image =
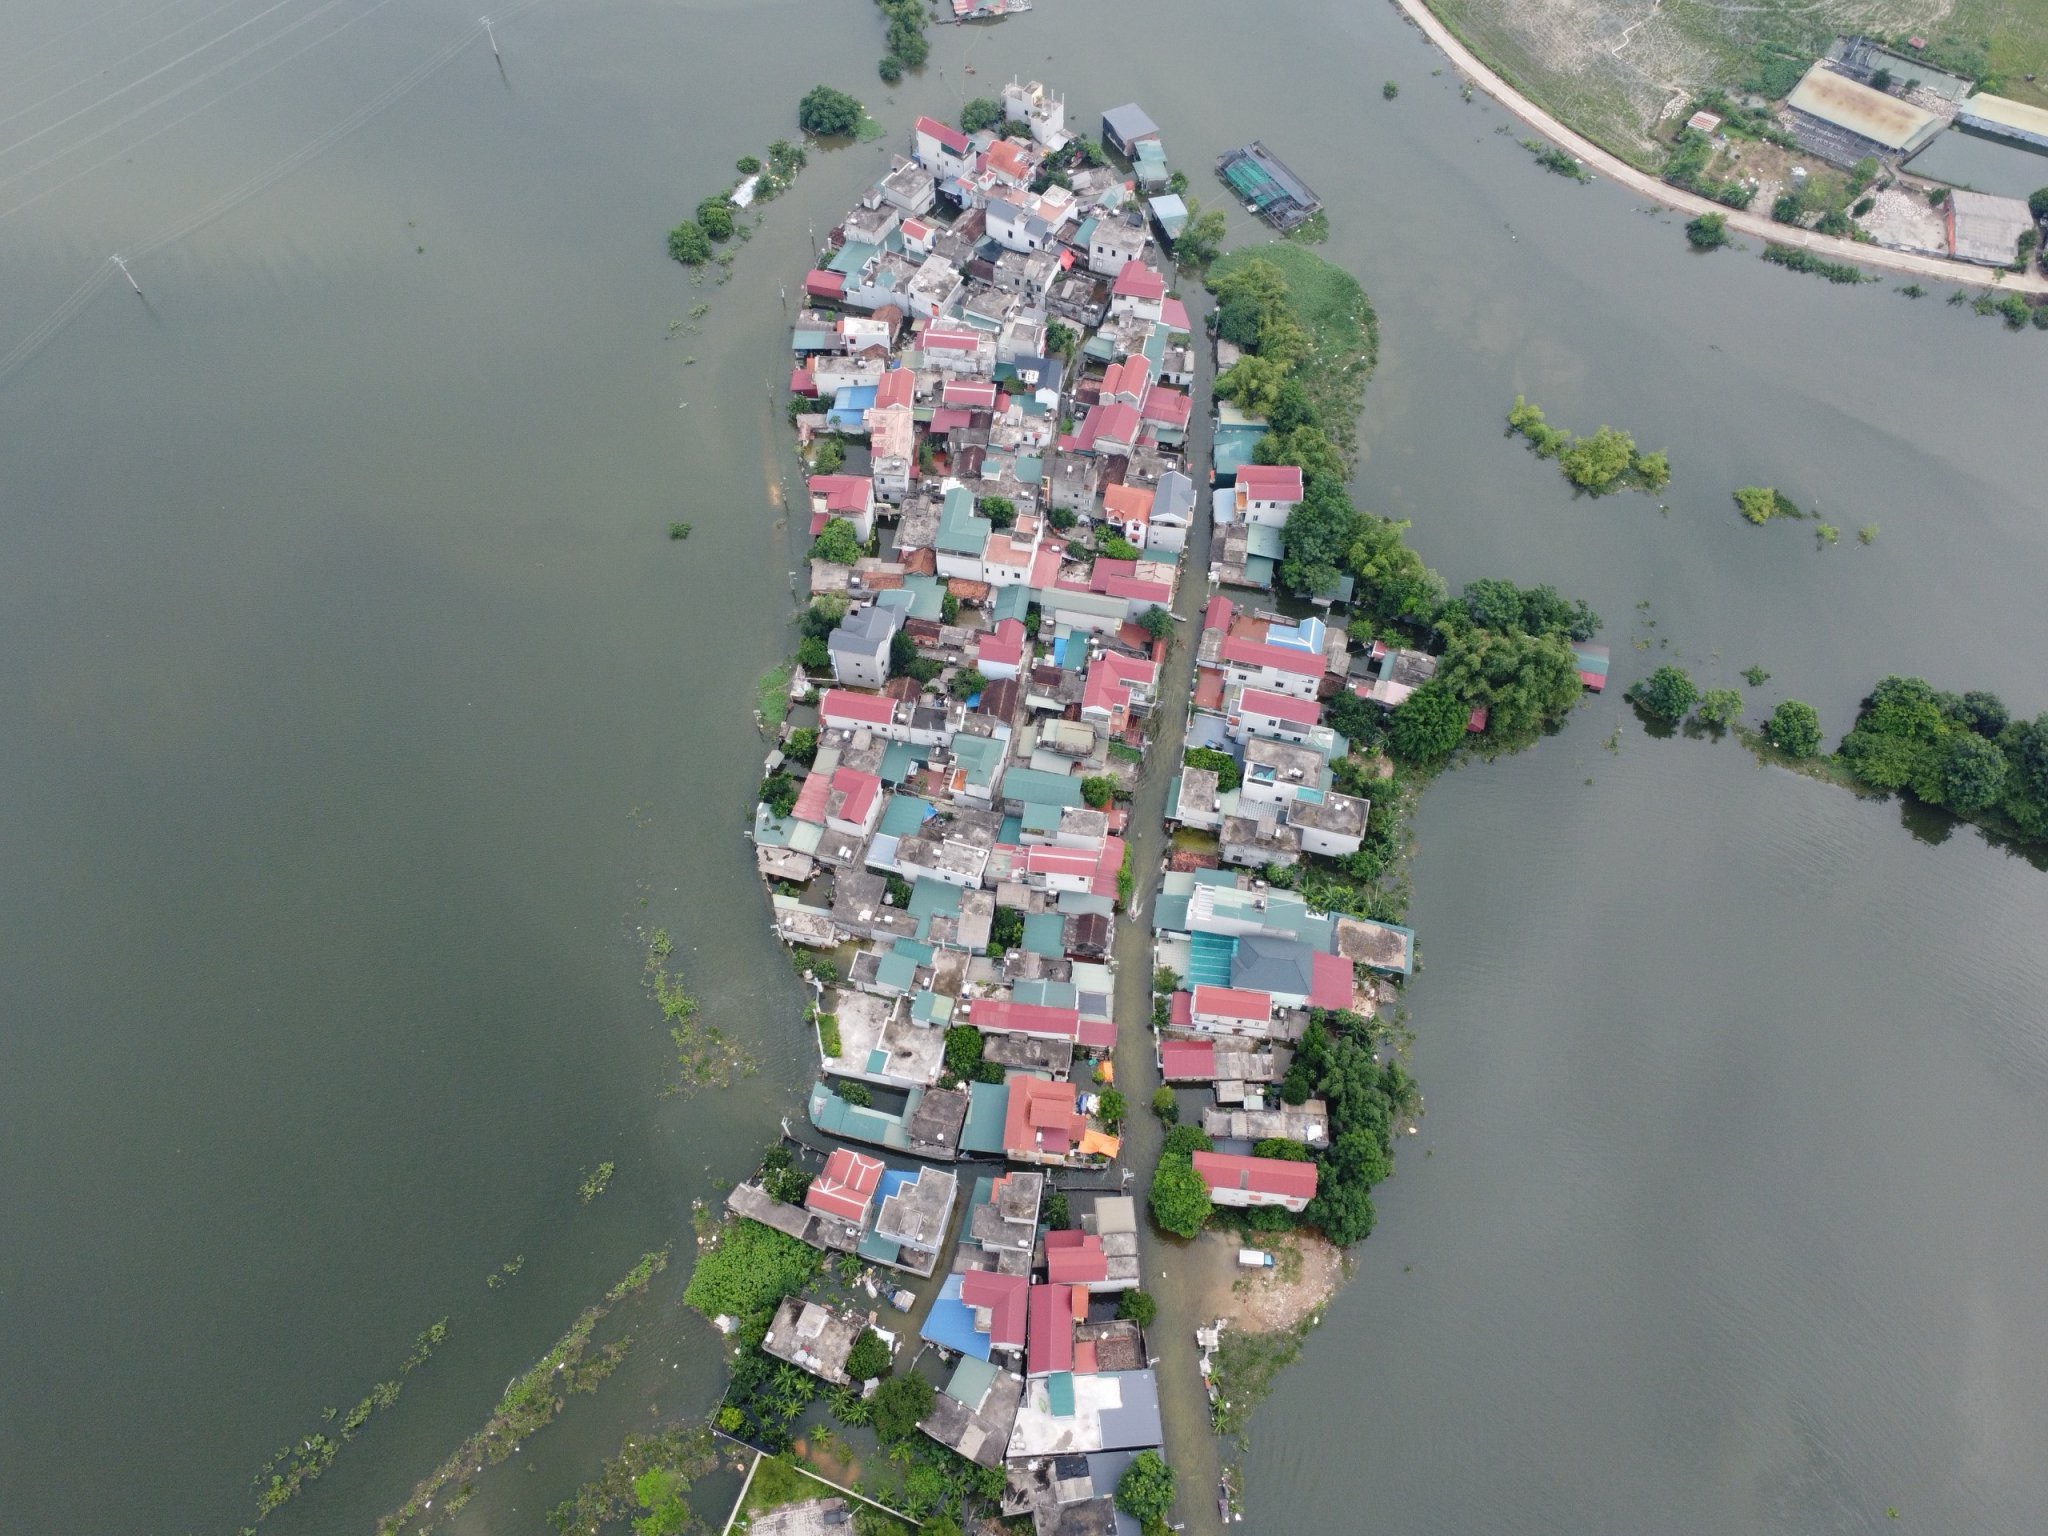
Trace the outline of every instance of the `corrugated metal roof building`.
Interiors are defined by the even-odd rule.
[[[1909,154],[1930,140],[1942,127],[1941,119],[1933,113],[1842,75],[1819,62],[1810,68],[1786,101],[1793,114],[1838,131],[1838,136],[1809,142],[1809,134],[1800,134],[1801,142],[1825,158],[1853,160],[1862,156],[1851,152],[1870,146],[1864,152],[1873,155]],[[1834,142],[1839,135],[1847,135],[1846,142]]]
[[[1978,94],[1962,103],[1956,118],[1957,126],[1966,130],[2015,143],[2036,151],[2048,153],[2048,110],[1994,95]]]
[[[2020,200],[1957,189],[1947,199],[1947,219],[1951,252],[1956,259],[2001,268],[2016,260],[2019,236],[2034,224],[2027,204]]]

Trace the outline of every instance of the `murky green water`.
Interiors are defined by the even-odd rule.
[[[390,1373],[424,1324],[448,1314],[450,1343],[275,1530],[362,1531],[467,1432],[581,1307],[741,1167],[798,1085],[794,985],[768,934],[741,831],[762,747],[748,725],[753,680],[784,649],[791,543],[766,494],[785,467],[781,285],[886,154],[882,143],[819,156],[718,289],[692,290],[660,237],[743,154],[790,130],[793,99],[819,77],[862,90],[892,129],[1024,71],[1066,88],[1076,122],[1135,95],[1205,195],[1215,152],[1257,133],[1325,193],[1336,257],[1364,278],[1384,321],[1358,489],[1449,575],[1551,580],[1607,613],[1620,682],[1675,652],[1719,684],[1756,661],[1839,730],[1867,682],[1897,668],[2048,708],[2038,669],[2043,518],[2034,443],[2041,340],[1878,285],[1846,292],[1732,256],[1689,257],[1671,219],[1544,175],[1378,5],[1053,0],[997,29],[937,33],[932,72],[889,102],[869,78],[880,26],[862,0],[553,4],[496,17],[503,72],[478,37],[319,155],[285,163],[475,27],[455,0],[345,0],[243,63],[223,61],[315,8],[295,4],[117,99],[100,99],[264,8],[30,3],[6,21],[0,123],[0,352],[36,330],[114,249],[136,251],[246,187],[253,195],[135,264],[146,301],[110,282],[3,381],[0,956],[8,1069],[0,1077],[0,1526],[26,1533],[232,1530],[262,1457]],[[1253,1426],[1248,1530],[1880,1530],[2024,1530],[2043,1499],[2043,982],[2048,882],[1967,833],[1923,842],[1889,808],[1752,766],[1734,745],[1648,740],[1611,698],[1529,756],[1452,775],[1425,806],[1416,908],[1427,971],[1410,995],[1430,1116],[1385,1197],[1358,1281]],[[708,1404],[717,1380],[707,1333],[674,1305],[682,1264],[630,1315],[642,1340],[624,1370],[489,1480],[461,1528],[526,1531],[629,1427]],[[1577,501],[1498,429],[1518,389],[1567,426],[1624,425],[1674,456],[1669,500]],[[690,1100],[660,1097],[668,1046],[638,979],[644,925],[667,926],[708,1016],[755,1041],[762,1074]],[[1727,491],[1766,482],[1878,541],[1817,551],[1807,528],[1741,525]],[[581,1169],[619,1165],[600,1201],[576,1204]],[[218,64],[222,71],[124,127],[109,125]]]

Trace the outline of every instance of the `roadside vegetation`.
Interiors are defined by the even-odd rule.
[[[728,271],[734,257],[728,243],[750,239],[753,225],[759,222],[762,206],[785,190],[808,160],[804,148],[779,139],[768,147],[766,164],[753,155],[744,156],[735,164],[741,178],[756,177],[750,208],[738,209],[732,200],[741,183],[737,180],[702,199],[691,216],[671,229],[666,240],[670,258],[693,270],[712,263]],[[688,524],[671,524],[671,537],[687,538]],[[702,318],[699,306],[692,318]]]

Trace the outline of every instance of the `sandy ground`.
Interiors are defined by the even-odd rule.
[[[1464,75],[1516,117],[1583,161],[1587,167],[1660,204],[1690,216],[1707,212],[1725,213],[1729,229],[1770,242],[1806,249],[1827,257],[1887,271],[1982,287],[1995,283],[2002,290],[2048,295],[2048,276],[2038,271],[1997,275],[1986,268],[1944,258],[1887,249],[1778,224],[1769,219],[1767,204],[1749,211],[1730,210],[1673,187],[1629,165],[1575,133],[1519,93],[1477,59],[1420,0],[1394,1]]]
[[[1248,1332],[1269,1332],[1288,1328],[1322,1309],[1349,1276],[1351,1267],[1340,1249],[1318,1236],[1280,1233],[1254,1243],[1242,1242],[1236,1233],[1209,1232],[1196,1244],[1187,1261],[1199,1267],[1196,1316],[1204,1326],[1221,1318]],[[1240,1268],[1236,1262],[1239,1246],[1258,1246],[1273,1254],[1278,1262],[1273,1270]]]

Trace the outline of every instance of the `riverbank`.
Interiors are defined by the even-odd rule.
[[[1675,187],[1631,165],[1570,128],[1507,83],[1485,63],[1421,0],[1392,0],[1432,44],[1445,54],[1455,68],[1517,119],[1552,140],[1601,175],[1658,204],[1691,217],[1708,213],[1723,216],[1729,229],[1765,242],[1901,275],[2034,295],[2048,295],[2048,276],[2036,270],[2016,274],[1942,258],[1901,251],[1830,236],[1772,220],[1767,213],[1734,209]]]

